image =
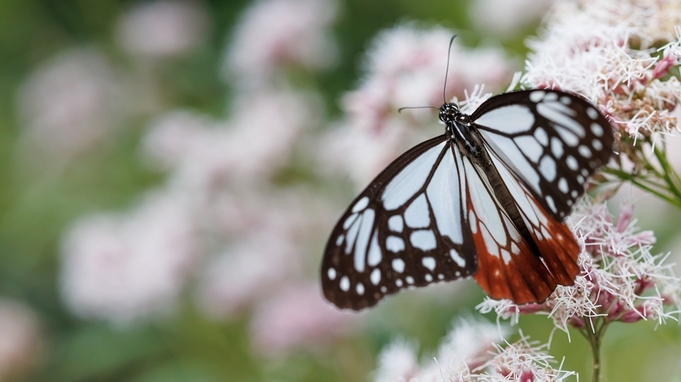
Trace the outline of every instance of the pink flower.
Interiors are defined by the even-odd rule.
[[[327,67],[335,61],[336,47],[330,35],[329,27],[336,17],[338,4],[332,0],[260,0],[253,3],[244,13],[241,20],[234,33],[234,38],[227,54],[225,65],[230,81],[235,80],[244,83],[260,83],[271,76],[280,66],[301,66],[307,69],[315,70]]]
[[[208,13],[197,1],[155,0],[155,1],[134,4],[118,21],[116,33],[116,39],[123,49],[130,54],[151,57],[166,57],[179,55],[187,52],[204,41],[210,28]]]
[[[0,298],[0,380],[5,381],[14,380],[29,368],[36,366],[43,350],[43,337],[39,321],[34,312],[27,306],[19,302]]]
[[[318,285],[313,284],[286,287],[258,307],[251,323],[251,332],[255,347],[259,352],[269,355],[277,355],[298,347],[314,348],[337,337],[347,334],[352,328],[357,315],[339,311],[323,300]]]
[[[18,97],[19,114],[26,130],[25,135],[31,145],[39,150],[31,150],[31,158],[46,156],[51,161],[60,158],[66,160],[99,147],[112,138],[116,129],[120,127],[127,110],[124,100],[125,89],[124,80],[103,55],[96,51],[87,49],[80,49],[63,52],[39,67],[21,87]]]
[[[247,238],[240,240],[224,253],[206,262],[204,271],[201,277],[198,290],[198,298],[199,306],[206,315],[214,319],[223,319],[230,318],[240,313],[255,301],[266,298],[281,285],[283,281],[295,274],[300,274],[301,261],[299,253],[300,249],[290,238],[278,231],[270,230],[253,233]]]
[[[518,35],[525,28],[538,21],[548,9],[554,0],[543,0],[539,1],[533,0],[479,0],[471,3],[471,7],[469,13],[472,20],[479,30],[484,34],[488,34],[492,33],[500,38],[507,38]]]
[[[186,279],[195,269],[199,254],[194,219],[186,202],[173,194],[150,195],[139,208],[128,214],[103,214],[82,218],[67,232],[63,240],[62,251],[61,288],[63,297],[70,309],[78,316],[108,320],[117,323],[124,323],[169,312],[173,309],[183,289]]]
[[[346,114],[338,129],[327,136],[321,158],[329,168],[342,169],[349,173],[358,188],[363,187],[397,156],[416,143],[439,133],[436,113],[431,110],[406,110],[401,114],[397,112],[401,106],[438,106],[453,96],[466,97],[467,89],[473,91],[478,83],[486,83],[495,88],[510,77],[510,70],[500,50],[491,48],[463,49],[455,39],[451,52],[451,60],[446,90],[444,88],[449,42],[454,33],[443,28],[419,29],[410,23],[379,33],[366,55],[365,77],[357,89],[346,94],[341,102]]]

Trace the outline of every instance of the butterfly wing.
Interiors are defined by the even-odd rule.
[[[474,277],[482,289],[491,297],[496,299],[507,298],[518,304],[544,301],[553,291],[557,284],[571,285],[579,269],[576,262],[579,251],[579,247],[568,227],[552,218],[522,183],[498,158],[491,157],[496,173],[490,174],[471,162],[465,161],[464,173],[468,181],[466,211],[478,258],[478,270]],[[514,222],[501,199],[511,197],[517,209],[520,219]],[[490,186],[488,176],[498,176],[503,181],[503,192]]]
[[[374,305],[384,296],[409,287],[424,286],[433,282],[452,280],[474,274],[477,269],[477,258],[470,230],[465,228],[463,190],[467,188],[464,176],[459,176],[463,159],[459,150],[446,136],[442,135],[420,144],[405,153],[386,168],[353,202],[343,215],[332,232],[325,251],[321,275],[325,297],[340,308],[360,309]]]
[[[613,135],[610,123],[591,103],[576,95],[559,91],[547,90],[528,90],[501,94],[491,98],[483,104],[471,115],[471,119],[479,130],[495,156],[500,159],[524,184],[542,208],[555,220],[562,221],[570,211],[575,202],[585,191],[585,181],[599,167],[607,163],[612,155]]]

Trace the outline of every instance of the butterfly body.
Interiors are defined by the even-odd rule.
[[[445,127],[445,133],[415,146],[393,162],[357,197],[338,222],[329,239],[322,264],[322,285],[325,297],[339,307],[358,310],[375,304],[386,295],[408,288],[473,276],[481,287],[493,298],[508,298],[518,303],[542,302],[558,284],[571,285],[578,271],[576,260],[580,247],[563,221],[577,198],[583,194],[585,179],[610,158],[613,140],[611,128],[604,116],[585,100],[569,93],[546,90],[530,90],[503,94],[489,99],[470,116],[461,112],[456,104],[446,103],[441,106],[439,116]]]

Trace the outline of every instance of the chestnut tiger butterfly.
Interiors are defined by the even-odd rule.
[[[456,104],[445,102],[439,109],[439,119],[445,124],[445,132],[410,149],[384,169],[351,204],[333,229],[324,253],[321,272],[322,287],[325,297],[338,307],[358,310],[375,305],[384,297],[404,289],[472,276],[486,293],[494,299],[508,298],[518,304],[544,301],[558,285],[572,285],[578,272],[577,257],[580,251],[578,243],[564,221],[578,198],[584,194],[586,180],[611,157],[614,138],[610,123],[598,109],[580,96],[557,90],[535,89],[510,92],[491,97],[469,115],[462,113]]]

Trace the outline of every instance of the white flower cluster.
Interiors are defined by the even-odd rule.
[[[455,381],[460,382],[543,381],[561,381],[576,373],[553,368],[552,364],[556,362],[546,351],[545,346],[540,346],[523,336],[516,342],[500,345],[506,329],[484,321],[471,319],[461,319],[443,341],[433,361],[427,361],[425,367],[419,364],[416,353],[416,346],[404,341],[395,341],[383,350],[379,357],[379,364],[374,378],[374,382],[386,382],[399,381],[422,382]]]
[[[545,22],[545,28],[539,38],[528,42],[531,51],[527,60],[524,84],[530,87],[553,87],[582,94],[598,105],[618,128],[636,140],[661,132],[668,132],[678,127],[678,119],[674,112],[681,98],[681,84],[676,76],[667,74],[673,67],[677,67],[681,59],[679,52],[680,36],[674,28],[681,24],[681,5],[676,1],[658,1],[654,2],[638,0],[617,1],[609,0],[595,2],[561,0],[556,2]]]

